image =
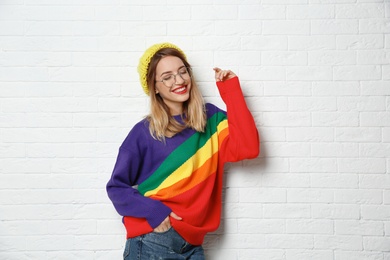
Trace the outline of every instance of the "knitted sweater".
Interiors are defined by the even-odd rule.
[[[170,217],[171,225],[185,240],[194,245],[201,245],[206,234],[217,229],[220,223],[223,170],[223,163],[258,157],[259,151],[259,137],[254,120],[246,105],[240,86],[238,77],[229,80],[217,83],[220,94],[226,105],[227,113],[211,104],[206,104],[207,120],[205,131],[201,133],[188,128],[163,142],[153,139],[149,132],[147,120],[143,120],[134,126],[120,147],[119,152],[112,176],[107,185],[107,192],[117,211],[121,215],[129,238],[152,232],[172,211],[183,219],[179,220]],[[177,116],[175,120],[181,120],[181,116]]]

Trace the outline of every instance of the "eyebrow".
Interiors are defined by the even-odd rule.
[[[160,76],[160,77],[164,75],[165,74],[174,73],[171,71],[165,71],[167,72],[163,72]],[[181,69],[186,67],[187,66],[183,65],[176,70],[179,71]]]

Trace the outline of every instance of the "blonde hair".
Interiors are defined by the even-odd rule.
[[[203,132],[206,124],[206,114],[204,101],[202,96],[192,74],[191,67],[182,52],[178,51],[176,48],[163,48],[156,52],[154,56],[152,57],[148,68],[147,77],[147,83],[150,95],[150,103],[151,109],[150,113],[146,118],[149,122],[149,130],[153,138],[164,142],[166,137],[171,137],[180,132],[186,128],[191,128],[199,132]],[[174,56],[181,59],[191,75],[191,86],[189,99],[183,103],[183,114],[182,119],[184,124],[180,123],[171,115],[170,110],[163,100],[161,96],[155,93],[155,85],[156,69],[157,65],[161,59],[168,56]]]

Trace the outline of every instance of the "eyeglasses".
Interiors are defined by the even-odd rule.
[[[177,73],[178,74],[168,74],[163,77],[162,80],[156,81],[157,82],[162,82],[165,86],[169,88],[173,86],[176,82],[176,76],[179,75],[182,80],[186,81],[190,79],[191,77],[190,73],[188,68],[184,67],[181,67]]]

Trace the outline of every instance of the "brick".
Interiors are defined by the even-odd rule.
[[[330,142],[334,140],[334,132],[333,130],[326,127],[289,127],[287,128],[286,129],[286,140],[296,142]]]
[[[299,234],[332,234],[333,232],[334,227],[333,220],[328,220],[308,219],[302,219],[298,220],[286,220],[286,233]]]
[[[324,19],[322,20],[312,20],[310,30],[311,34],[316,35],[354,35],[358,34],[359,30],[359,22],[358,20],[350,19]]]
[[[310,24],[308,21],[302,20],[277,20],[269,21],[271,20],[267,20],[263,21],[263,34],[266,35],[309,35],[310,33]]]
[[[340,219],[345,220],[356,220],[360,219],[360,206],[356,204],[313,204],[312,206],[311,204],[312,217],[316,219],[329,219],[336,220]]]
[[[358,188],[358,176],[354,174],[325,174],[321,173],[323,174],[311,174],[310,177],[311,182],[310,183],[310,187],[315,188],[349,188],[354,189]]]
[[[362,189],[358,190],[350,189],[339,189],[335,191],[335,202],[337,203],[350,204],[380,204],[383,202],[382,193],[381,191],[377,190]]]
[[[287,19],[331,19],[335,17],[335,7],[332,5],[289,5],[291,6],[287,6]]]
[[[334,194],[333,190],[323,189],[301,189],[297,188],[295,189],[291,189],[287,190],[287,202],[294,203],[332,203],[334,200]]]
[[[359,32],[362,34],[368,34],[385,33],[389,33],[390,31],[390,26],[386,21],[385,19],[373,18],[369,19],[363,19],[359,20]]]
[[[288,44],[289,50],[314,51],[312,50],[334,50],[336,47],[336,37],[333,35],[316,35],[304,36],[296,35],[298,36],[292,35],[294,36],[288,36]]]
[[[380,142],[381,140],[381,130],[380,128],[370,127],[361,127],[357,128],[349,127],[338,127],[335,131],[335,140],[341,142],[356,142],[360,143],[369,142]]]
[[[382,49],[384,46],[384,39],[382,34],[370,34],[368,35],[337,35],[336,40],[337,49],[341,49],[346,50],[344,49],[357,50],[363,50]]]
[[[312,81],[327,81],[332,79],[332,67],[328,66],[296,66],[292,67],[288,67],[286,71],[286,76],[287,80]]]
[[[362,219],[365,220],[380,220],[378,221],[389,220],[390,218],[390,206],[386,205],[362,205],[361,211]]]
[[[270,204],[264,204],[263,206],[264,218],[267,219],[274,219],[278,218],[283,219],[294,219],[309,218],[311,214],[310,211],[310,205],[306,204],[292,203],[291,204],[285,203],[278,204],[274,203]]]
[[[343,220],[339,220],[335,221],[335,233],[338,235],[347,235],[360,234],[364,236],[380,236],[384,234],[384,226],[382,222],[378,221],[359,221],[355,220],[351,221]]]
[[[286,252],[286,259],[293,260],[307,259],[316,260],[333,259],[333,251],[329,250],[320,250],[306,249],[302,250],[296,249],[287,249]]]
[[[305,173],[315,172],[318,173],[323,172],[332,173],[337,172],[337,160],[334,158],[291,158],[289,159],[290,165],[290,172]]]
[[[288,99],[288,103],[289,111],[336,111],[337,109],[337,104],[336,99],[328,97],[320,97],[322,98],[314,97],[289,97]]]
[[[361,18],[380,18],[380,17],[384,18],[384,12],[383,3],[359,3],[357,4],[344,4],[336,5],[336,18],[346,19]]]
[[[248,20],[246,19],[255,20],[259,20],[259,17],[261,20],[265,20],[284,19],[286,16],[286,11],[284,7],[285,6],[274,5],[268,4],[270,5],[263,4],[261,5],[257,3],[257,4],[240,5],[239,8],[239,12],[238,17],[239,19]]]
[[[315,235],[314,238],[314,248],[317,249],[324,249],[345,250],[360,251],[363,249],[362,244],[363,240],[361,236],[351,235],[336,235],[338,236],[332,235]]]
[[[309,52],[308,60],[308,64],[311,65],[317,66],[326,65],[352,65],[357,63],[356,60],[356,56],[357,56],[355,51],[325,51],[321,50],[323,51],[313,51]]]

